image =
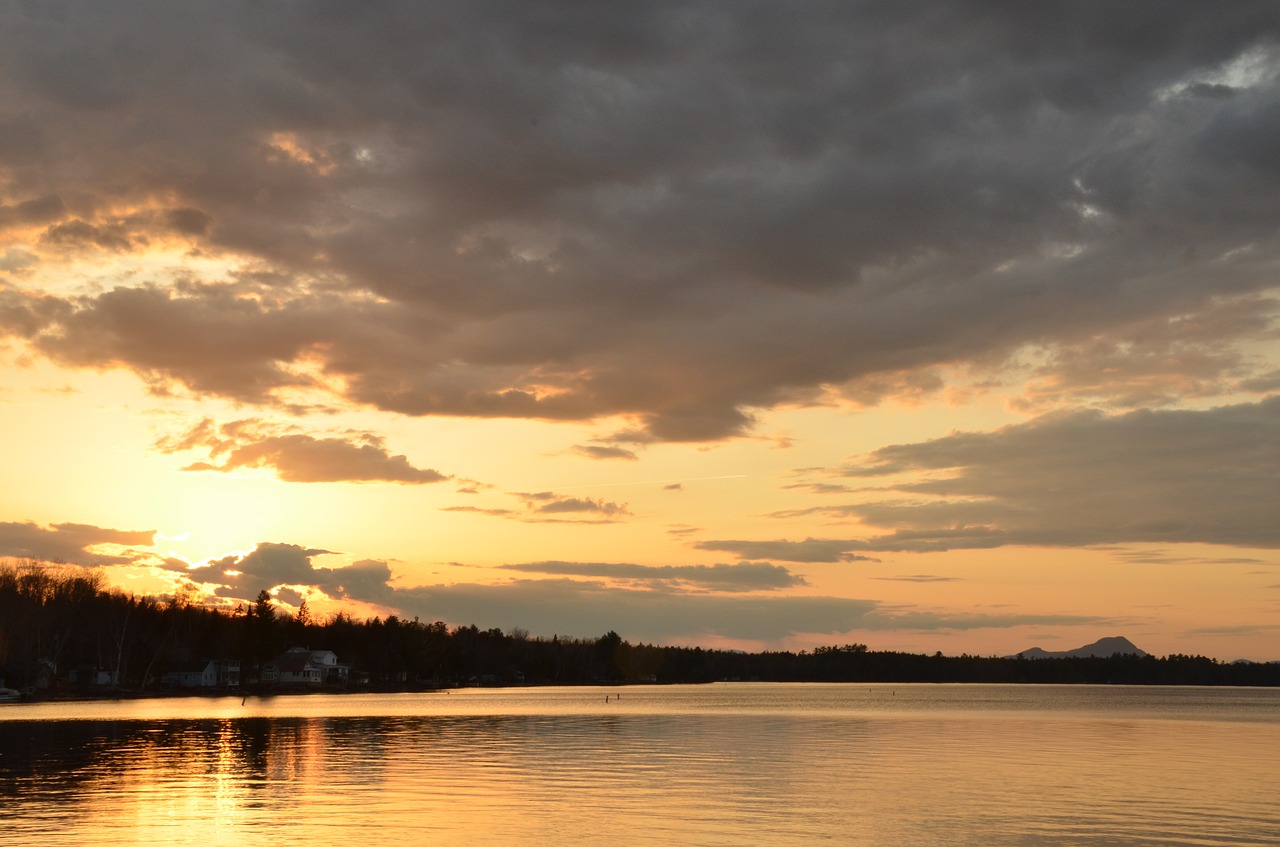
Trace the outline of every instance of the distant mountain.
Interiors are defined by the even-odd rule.
[[[1122,636],[1102,638],[1092,643],[1072,650],[1052,652],[1036,647],[1023,651],[1018,655],[1028,659],[1058,658],[1109,657],[1117,654],[1134,655],[1141,657],[1149,654],[1136,646],[1126,638]]]

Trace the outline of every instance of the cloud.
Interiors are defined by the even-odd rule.
[[[494,508],[486,508],[471,506],[453,506],[451,507],[444,507],[441,511],[478,514],[494,517],[498,517],[518,519],[523,517],[519,511],[510,509]]]
[[[1276,369],[1246,380],[1242,380],[1240,384],[1242,390],[1251,391],[1266,394],[1280,392],[1280,369]]]
[[[516,495],[524,502],[527,512],[524,518],[530,520],[548,520],[550,516],[573,515],[581,515],[590,520],[611,520],[627,516],[631,514],[627,505],[596,498],[587,498],[567,497],[550,492],[516,493]]]
[[[55,195],[45,195],[32,197],[16,203],[8,204],[0,204],[0,230],[20,229],[61,219],[66,214],[66,208],[61,198]]]
[[[1194,314],[1144,319],[1080,341],[1056,346],[1032,375],[1021,403],[1028,408],[1077,405],[1102,401],[1113,407],[1132,408],[1175,405],[1196,398],[1219,396],[1237,390],[1267,392],[1267,373],[1254,371],[1247,354],[1235,344],[1251,339],[1264,340],[1270,336],[1280,305],[1274,298],[1243,297],[1212,303]]]
[[[486,627],[522,627],[536,634],[593,637],[611,630],[621,632],[629,641],[694,642],[710,634],[733,638],[776,640],[800,632],[842,632],[856,628],[875,607],[874,601],[791,597],[759,598],[685,594],[629,589],[608,588],[600,584],[566,579],[522,580],[500,585],[463,584],[400,589],[396,600],[406,614]]]
[[[612,7],[390,3],[373,16],[239,1],[193,9],[127,1],[14,10],[0,34],[1,150],[7,177],[0,205],[5,267],[35,285],[0,289],[0,331],[64,367],[130,369],[155,388],[271,407],[298,394],[404,414],[586,421],[623,417],[618,442],[713,441],[749,433],[765,408],[839,397],[856,404],[941,390],[950,366],[997,372],[1031,349],[1043,364],[1027,402],[1039,407],[1098,399],[1123,406],[1213,396],[1273,376],[1274,367],[1241,353],[1274,317],[1243,314],[1275,287],[1280,171],[1271,147],[1280,125],[1280,13],[1272,3],[1015,7],[966,4],[820,3],[801,16],[772,7],[617,4]],[[72,263],[97,256],[112,269],[68,274]],[[195,255],[230,267],[219,273],[190,261]]]
[[[618,459],[634,461],[638,459],[635,452],[624,448],[613,446],[587,445],[574,445],[572,449],[576,453],[585,457],[599,460]]]
[[[884,581],[895,581],[919,583],[927,583],[959,581],[959,578],[926,574],[917,574],[913,575],[891,576],[879,576],[869,577],[872,579]]]
[[[35,255],[24,250],[10,247],[5,249],[4,253],[0,257],[0,272],[9,272],[20,271],[37,263],[38,259]]]
[[[341,569],[317,567],[313,561],[332,552],[285,543],[259,543],[253,551],[212,560],[185,573],[191,580],[216,587],[217,597],[249,602],[264,588],[300,598],[314,590],[332,597],[366,603],[403,615],[485,628],[524,628],[536,634],[593,637],[613,629],[630,640],[666,643],[696,643],[711,636],[773,643],[796,634],[828,635],[859,630],[949,631],[1041,625],[1074,625],[1113,623],[1111,619],[1080,615],[944,614],[902,606],[886,606],[874,600],[780,594],[779,590],[803,585],[805,581],[781,567],[762,562],[704,566],[648,566],[625,563],[540,562],[511,564],[501,570],[552,575],[559,578],[514,580],[495,584],[465,583],[403,587],[391,586],[393,574],[386,561],[362,560]],[[745,595],[757,589],[769,594]]]
[[[331,554],[332,551],[304,548],[296,545],[277,543],[260,543],[252,552],[242,555],[233,555],[210,561],[192,570],[192,577],[211,583],[217,583],[240,592],[237,596],[246,597],[264,588],[269,589],[281,585],[309,585],[314,581],[317,571],[311,561],[313,557]]]
[[[1258,402],[1202,410],[1139,411],[1110,416],[1092,410],[1053,414],[991,432],[964,432],[929,441],[883,447],[841,469],[849,478],[868,479],[910,474],[913,480],[888,485],[898,497],[839,505],[822,511],[892,531],[864,539],[808,539],[801,541],[704,540],[695,547],[786,561],[840,561],[863,553],[988,548],[1011,545],[1082,546],[1146,542],[1205,543],[1267,548],[1280,547],[1280,527],[1273,507],[1280,497],[1280,396]]]
[[[124,228],[117,224],[98,226],[80,220],[73,219],[49,227],[41,237],[40,243],[59,249],[78,248],[101,248],[108,251],[127,251],[133,249],[134,245]]]
[[[522,508],[488,507],[468,505],[445,507],[441,511],[477,514],[531,523],[560,523],[599,524],[616,523],[632,515],[628,505],[598,498],[583,498],[566,496],[547,491],[539,492],[515,492],[510,494],[520,501]]]
[[[1111,551],[1113,556],[1125,562],[1136,564],[1171,564],[1246,565],[1269,564],[1268,560],[1251,557],[1233,556],[1223,556],[1213,557],[1178,555],[1159,549],[1147,549],[1141,547],[1137,549],[1119,549]]]
[[[375,604],[385,603],[394,597],[394,590],[389,587],[392,574],[389,566],[385,561],[365,559],[357,561],[347,567],[330,569],[316,585],[330,596],[339,599],[352,599]]]
[[[1243,635],[1247,636],[1256,635],[1268,635],[1280,631],[1280,625],[1274,624],[1242,624],[1238,625],[1229,625],[1217,627],[1207,627],[1190,630],[1188,634],[1197,635]]]
[[[390,586],[391,572],[388,563],[372,560],[362,560],[346,567],[336,568],[316,567],[312,560],[318,556],[332,555],[332,551],[289,544],[262,542],[247,554],[227,556],[192,568],[185,574],[192,580],[217,587],[214,592],[217,596],[248,602],[263,590],[271,590],[282,586],[315,588],[335,599],[346,599],[375,604],[383,604],[394,595]]]
[[[591,513],[609,517],[628,513],[626,506],[600,499],[565,497],[545,493],[534,495],[526,495],[526,501],[535,512],[541,515],[571,513]]]
[[[845,471],[853,477],[885,476],[903,471],[925,472],[934,478],[895,486],[915,500],[870,502],[854,509],[863,521],[893,528],[905,541],[911,532],[920,544],[947,540],[948,532],[968,534],[959,546],[980,546],[986,531],[1002,536],[1001,543],[1076,545],[1133,542],[1200,542],[1257,547],[1280,547],[1280,530],[1271,507],[1280,494],[1280,396],[1257,403],[1218,407],[1204,411],[1139,411],[1113,417],[1090,411],[1053,415],[988,433],[960,433],[932,441],[881,448]]]
[[[784,485],[783,489],[797,489],[806,490],[812,493],[825,495],[830,494],[841,494],[850,493],[851,489],[848,485],[833,483],[807,482]]]
[[[461,625],[508,628],[523,627],[536,634],[593,637],[610,630],[622,631],[628,640],[693,644],[711,636],[773,643],[797,634],[831,635],[856,631],[952,631],[1044,625],[1111,624],[1114,619],[1085,615],[945,614],[903,606],[887,606],[875,600],[783,594],[782,590],[807,585],[803,578],[768,562],[683,566],[649,566],[628,563],[544,562],[510,564],[499,570],[550,575],[559,578],[514,580],[495,584],[465,583],[403,587],[392,586],[394,573],[386,561],[363,559],[345,567],[321,568],[314,561],[335,552],[287,543],[262,542],[249,552],[232,554],[191,567],[176,561],[151,562],[213,590],[212,595],[224,601],[252,602],[263,589],[293,603],[319,592],[333,599],[357,602],[399,614]],[[133,559],[86,554],[84,548],[99,544],[149,544],[154,533],[133,533],[65,523],[44,531],[30,524],[0,524],[0,543],[9,549],[31,537],[44,543],[43,557],[89,565],[130,563]],[[78,558],[50,554],[60,550],[80,551]]]
[[[383,439],[369,433],[320,438],[296,432],[285,432],[257,420],[242,420],[219,426],[206,418],[183,435],[161,439],[157,446],[162,452],[173,453],[197,449],[206,449],[212,457],[221,458],[221,464],[200,461],[187,466],[183,470],[229,472],[243,468],[270,468],[285,482],[392,482],[406,484],[426,484],[450,479],[436,470],[415,468],[404,455],[390,455]]]
[[[593,637],[613,629],[632,642],[701,643],[709,636],[771,642],[799,634],[831,635],[859,630],[962,630],[1040,625],[1074,625],[1112,623],[1109,619],[1088,616],[986,615],[947,615],[908,609],[888,609],[871,600],[801,596],[723,596],[607,587],[600,583],[564,579],[520,580],[500,585],[463,584],[396,589],[395,602],[405,615],[507,629],[520,626],[535,634]]]
[[[791,562],[814,563],[824,563],[866,561],[877,561],[873,558],[853,551],[868,549],[864,542],[832,539],[807,538],[802,541],[796,542],[781,540],[751,541],[725,540],[707,540],[694,543],[696,549],[730,552],[746,559],[778,559]]]
[[[657,566],[625,563],[582,563],[550,561],[503,565],[503,569],[532,573],[565,576],[576,576],[627,581],[671,589],[704,590],[731,592],[784,589],[809,584],[803,577],[790,573],[786,568],[765,562],[745,562],[737,564],[691,565],[676,566],[664,565]]]
[[[62,523],[43,528],[31,522],[0,522],[0,555],[74,564],[93,567],[131,563],[141,555],[125,552],[114,554],[95,552],[90,549],[102,545],[125,547],[150,547],[154,542],[155,531],[131,531],[112,529],[77,523]]]

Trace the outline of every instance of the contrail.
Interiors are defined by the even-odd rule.
[[[584,484],[571,486],[560,486],[554,490],[568,490],[587,487],[612,487],[642,485],[669,484],[697,481],[703,481],[746,478],[747,474],[736,474],[732,475],[671,479],[624,482]]]

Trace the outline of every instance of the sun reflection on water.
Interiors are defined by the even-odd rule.
[[[214,810],[213,823],[218,831],[240,826],[242,822],[243,790],[243,781],[236,762],[233,725],[229,718],[219,721],[216,737],[214,781]]]

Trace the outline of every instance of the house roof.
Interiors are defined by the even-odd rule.
[[[310,663],[310,653],[294,652],[290,652],[278,657],[270,664],[278,670],[282,672],[299,673],[306,669]]]

